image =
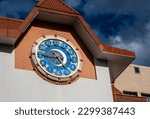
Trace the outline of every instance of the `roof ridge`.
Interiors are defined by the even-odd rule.
[[[47,8],[45,9],[51,9],[57,11],[66,12],[72,14],[79,14],[79,13],[68,5],[62,0],[55,0],[61,4],[63,5],[61,6],[63,6],[70,10],[71,11],[73,12],[69,12],[68,10],[68,12],[64,10],[61,10],[57,8],[58,9],[51,8]],[[46,8],[43,6],[41,5],[44,4],[44,2],[50,2],[50,0],[40,0],[37,4],[36,6],[42,8]],[[53,3],[54,1],[54,0],[51,2]]]
[[[39,1],[36,5],[36,6],[40,6],[44,1],[45,0],[39,0]]]
[[[130,64],[130,66],[134,67],[145,68],[150,69],[150,66],[146,66],[138,64]]]
[[[78,12],[74,9],[65,3],[64,1],[60,0],[59,1],[67,7],[72,10],[78,14],[80,13]]]

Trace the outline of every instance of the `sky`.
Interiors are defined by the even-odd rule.
[[[75,9],[83,16],[95,33],[99,38],[102,43],[108,44],[117,47],[133,51],[136,53],[136,58],[133,63],[139,65],[150,66],[150,9],[149,4],[150,6],[150,0],[64,0],[67,4],[71,6]],[[4,16],[8,17],[21,19],[25,19],[29,12],[30,12],[37,2],[37,0],[0,0],[0,16]]]

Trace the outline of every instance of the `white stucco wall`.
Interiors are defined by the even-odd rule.
[[[98,61],[96,61],[97,80],[81,79],[80,79],[73,83],[69,85],[55,85],[43,80],[33,71],[29,71],[25,70],[15,69],[14,64],[14,52],[8,49],[12,49],[5,46],[1,46],[0,44],[0,101],[99,101],[97,102],[104,101],[113,101],[110,82],[109,69],[106,62]]]

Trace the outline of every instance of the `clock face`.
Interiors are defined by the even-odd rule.
[[[38,70],[39,71],[48,79],[61,83],[62,82],[70,82],[77,77],[79,73],[81,70],[81,66],[82,62],[79,56],[79,51],[68,41],[64,38],[59,36],[49,35],[47,36],[41,37],[41,38],[37,40],[33,46],[32,51],[32,58],[35,65]]]

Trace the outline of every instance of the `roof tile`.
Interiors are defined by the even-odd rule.
[[[2,17],[0,17],[0,29],[18,29],[21,24],[23,21],[21,20],[14,19]]]
[[[99,45],[99,47],[102,51],[103,49],[103,52],[108,52],[120,55],[130,56],[131,57],[135,57],[135,52],[130,51],[123,49],[122,49],[115,47],[104,44],[100,44],[102,45]]]
[[[39,6],[39,7],[53,10],[65,12],[72,14],[79,14],[79,13],[66,4],[61,0],[41,0],[37,6]]]

